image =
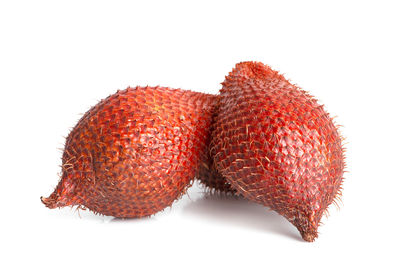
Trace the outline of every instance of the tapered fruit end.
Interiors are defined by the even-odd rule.
[[[318,235],[317,231],[313,231],[309,232],[300,232],[303,239],[308,242],[312,242],[316,240],[315,239],[319,236]]]
[[[74,181],[67,177],[63,177],[59,182],[57,186],[53,192],[49,197],[40,197],[41,200],[43,204],[47,207],[51,209],[74,205],[79,204],[79,203],[76,198],[74,191],[76,185]]]
[[[43,204],[50,209],[53,209],[58,207],[62,207],[66,206],[66,204],[59,201],[58,196],[54,196],[54,193],[47,197],[48,198],[41,196],[40,198]]]
[[[321,217],[320,213],[316,215],[314,214],[316,213],[313,212],[306,214],[297,213],[296,218],[289,218],[289,221],[297,228],[301,235],[304,240],[308,242],[313,242],[318,236],[318,229]]]
[[[47,207],[51,209],[56,208],[56,200],[50,196],[46,198],[42,196],[40,198],[43,204]]]
[[[56,189],[48,198],[41,196],[40,198],[43,204],[47,207],[51,209],[63,207],[70,205],[74,205],[73,204],[69,198],[63,194],[59,194]]]
[[[236,74],[245,76],[251,78],[256,78],[263,79],[275,77],[282,77],[283,80],[283,77],[278,72],[272,69],[268,66],[260,62],[255,62],[250,61],[246,62],[241,62],[237,64],[233,70],[230,75]]]

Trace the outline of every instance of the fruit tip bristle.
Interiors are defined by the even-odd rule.
[[[51,209],[57,208],[56,207],[56,202],[57,200],[51,196],[47,197],[48,198],[41,196],[40,199],[43,204],[47,207]]]
[[[302,236],[303,239],[308,242],[314,242],[315,240],[318,236],[319,235],[315,232],[311,232],[307,233],[303,233]]]

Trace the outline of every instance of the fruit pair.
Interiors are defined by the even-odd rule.
[[[62,178],[52,196],[41,200],[50,208],[72,205],[82,205],[96,212],[117,217],[140,217],[154,214],[169,205],[184,192],[195,176],[209,187],[226,192],[235,192],[250,200],[269,207],[285,217],[296,226],[306,241],[313,241],[317,235],[317,229],[323,214],[340,192],[344,165],[344,159],[340,135],[330,117],[312,96],[288,82],[284,77],[263,64],[255,62],[238,63],[226,79],[218,96],[165,88],[129,88],[105,99],[86,113],[68,137],[63,157]]]

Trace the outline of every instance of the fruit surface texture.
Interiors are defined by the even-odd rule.
[[[208,191],[212,193],[233,195],[237,192],[232,188],[230,183],[226,180],[216,168],[213,156],[211,154],[210,147],[211,135],[210,140],[207,145],[207,150],[206,148],[207,155],[200,166],[199,174],[196,176],[200,181],[200,182]],[[212,118],[212,123],[210,126],[210,134],[212,134],[215,127],[214,122],[216,118],[215,112],[217,111],[217,107],[219,96],[214,96],[215,100],[214,102],[214,106],[212,110],[213,115]]]
[[[313,241],[318,235],[318,228],[321,218],[329,206],[340,195],[344,166],[344,156],[341,137],[329,114],[317,102],[311,95],[294,85],[268,66],[258,62],[242,62],[236,66],[223,82],[217,107],[210,149],[217,169],[235,190],[249,200],[262,204],[279,213],[297,227],[304,240]]]
[[[101,101],[83,116],[67,137],[63,155],[61,180],[53,193],[47,198],[40,198],[47,207],[52,208],[76,205],[104,215],[125,218],[149,216],[167,207],[183,194],[196,175],[200,174],[201,165],[209,159],[209,155],[206,151],[209,140],[214,96],[185,90],[156,87],[136,87],[120,91]]]

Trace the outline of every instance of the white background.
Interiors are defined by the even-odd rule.
[[[400,10],[395,1],[288,1],[197,1],[168,1],[0,1],[0,158],[1,178],[0,269],[7,269],[141,269],[356,269],[370,267],[382,269],[399,269],[399,247],[400,133],[399,90]],[[340,210],[331,205],[329,218],[324,218],[319,237],[314,243],[303,242],[295,228],[283,218],[261,206],[241,200],[207,195],[197,184],[182,199],[160,214],[141,220],[117,220],[80,211],[80,217],[74,209],[48,210],[39,200],[40,196],[50,194],[58,182],[64,138],[83,113],[101,99],[128,86],[160,85],[217,94],[224,77],[238,61],[259,60],[280,71],[293,82],[314,94],[343,127],[341,131],[346,138],[348,172],[345,176],[344,190]]]

